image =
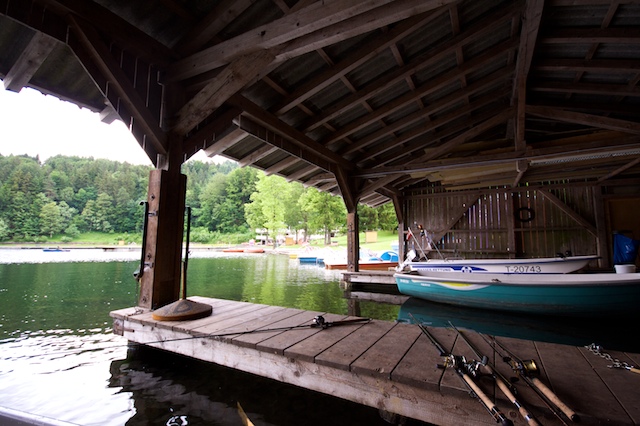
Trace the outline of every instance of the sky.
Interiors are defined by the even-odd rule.
[[[5,90],[0,81],[0,154],[4,156],[26,154],[33,157],[38,155],[42,163],[50,157],[57,155],[100,158],[140,165],[153,165],[148,157],[123,122],[116,120],[111,124],[101,123],[99,114],[49,95],[45,95],[33,89],[24,88],[18,93]],[[191,160],[211,161],[201,150]]]

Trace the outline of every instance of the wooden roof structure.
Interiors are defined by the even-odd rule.
[[[636,1],[574,0],[220,0],[198,1],[174,0],[0,0],[0,75],[6,89],[18,91],[25,85],[102,113],[105,120],[122,119],[157,167],[170,152],[180,152],[182,162],[201,149],[211,156],[219,155],[337,195],[351,190],[349,198],[376,207],[412,188],[436,184],[448,190],[539,185],[551,180],[596,185],[605,182],[637,186],[640,167],[640,3]]]

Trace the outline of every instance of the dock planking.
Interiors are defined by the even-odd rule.
[[[129,340],[324,393],[400,415],[439,425],[488,425],[496,423],[477,400],[471,398],[463,382],[451,368],[442,369],[443,358],[416,325],[373,320],[323,328],[313,326],[315,317],[321,315],[331,324],[356,318],[343,315],[200,297],[190,297],[196,301],[209,304],[214,308],[211,316],[193,321],[155,321],[149,313],[133,307],[112,312],[114,330]],[[499,341],[522,360],[535,359],[540,368],[540,377],[561,399],[581,416],[582,424],[633,425],[640,424],[639,392],[640,375],[625,370],[607,368],[609,362],[584,348],[498,337]],[[562,425],[534,391],[521,381],[516,383],[519,398],[543,425]],[[445,349],[469,359],[476,359],[469,346],[452,329],[428,328]],[[513,378],[515,373],[479,334],[462,329],[465,337],[488,358],[493,366],[507,378]],[[482,389],[517,426],[527,424],[486,375],[476,380]],[[612,356],[637,366],[640,355],[612,352]]]

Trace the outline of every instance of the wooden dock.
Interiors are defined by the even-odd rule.
[[[114,331],[132,341],[327,394],[403,416],[439,425],[495,425],[495,421],[477,400],[470,397],[467,388],[451,368],[441,369],[436,366],[444,361],[417,325],[374,320],[324,328],[312,326],[315,316],[322,315],[329,323],[355,318],[334,314],[209,298],[191,297],[195,301],[211,304],[213,315],[199,320],[176,322],[159,322],[152,319],[151,313],[135,307],[111,312],[114,322]],[[554,390],[560,399],[580,415],[582,425],[640,425],[640,375],[623,369],[608,369],[609,361],[590,352],[585,348],[504,338],[499,341],[522,359],[535,359],[541,370],[540,379]],[[543,425],[562,425],[531,389],[519,380],[518,397]],[[501,393],[489,377],[477,380],[482,389],[515,425],[527,424],[518,411]],[[454,354],[476,359],[467,345],[452,329],[429,328],[435,337]],[[463,332],[506,377],[513,377],[514,373],[476,333]],[[634,365],[640,365],[640,355],[610,351],[611,356]]]

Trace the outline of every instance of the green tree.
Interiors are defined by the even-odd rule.
[[[378,209],[374,208],[364,205],[358,205],[358,215],[359,227],[361,231],[372,230],[378,230],[379,226]]]
[[[212,177],[201,192],[199,200],[200,208],[196,210],[197,220],[197,224],[210,230],[214,230],[218,228],[218,223],[215,219],[216,211],[219,210],[218,206],[222,204],[226,196],[226,192],[227,176],[219,173]]]
[[[392,231],[398,229],[398,221],[393,203],[387,203],[377,208],[378,212],[379,225],[382,230]]]
[[[279,232],[286,228],[285,220],[286,206],[285,202],[291,190],[291,187],[284,178],[274,175],[268,176],[264,175],[259,175],[256,185],[256,190],[250,197],[251,201],[256,203],[254,207],[244,206],[249,209],[250,224],[255,228],[266,228],[270,237],[276,242],[276,238]]]
[[[289,184],[289,190],[286,199],[284,200],[285,206],[285,215],[284,220],[289,230],[293,232],[297,238],[298,230],[307,230],[307,212],[303,211],[299,202],[298,201],[302,196],[305,191],[305,189],[303,185],[297,182],[293,182]]]
[[[8,225],[5,221],[4,219],[0,218],[0,241],[5,241],[9,238],[10,232],[9,226]]]
[[[314,188],[308,188],[299,200],[302,209],[308,213],[308,220],[310,231],[322,231],[324,235],[325,246],[331,244],[331,231],[335,229],[346,222],[346,208],[343,202],[340,198],[325,192],[321,192]]]
[[[59,233],[63,228],[63,222],[60,209],[57,203],[53,201],[50,201],[42,206],[40,213],[40,229],[42,234],[46,234],[53,238],[53,233]]]
[[[234,169],[228,176],[226,190],[226,196],[223,201],[219,206],[217,211],[214,211],[214,217],[218,223],[218,229],[222,232],[242,232],[247,230],[248,226],[245,216],[245,205],[250,202],[251,196],[256,190],[258,178],[258,173],[256,169],[248,167]]]

